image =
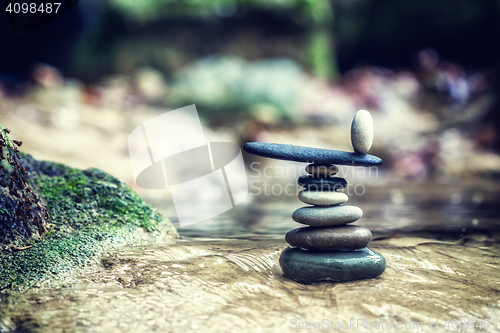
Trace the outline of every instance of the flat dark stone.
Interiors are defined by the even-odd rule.
[[[363,213],[359,207],[348,205],[338,205],[334,206],[309,206],[300,208],[292,213],[292,219],[297,222],[300,223],[315,227],[321,227],[345,225],[345,224],[354,222],[361,218]]]
[[[317,177],[332,177],[336,174],[338,173],[339,169],[334,165],[311,164],[310,164],[306,166],[305,171],[310,174]]]
[[[386,269],[386,261],[383,256],[366,248],[354,251],[318,251],[287,247],[282,253],[279,260],[282,271],[286,276],[298,282],[336,281],[340,282],[358,279],[373,278],[381,274]]]
[[[365,227],[350,225],[345,226],[331,227],[308,227],[298,228],[290,231],[286,234],[285,239],[291,246],[317,250],[353,250],[365,248],[372,239],[372,232]]]
[[[304,187],[308,190],[313,191],[334,191],[342,189],[347,187],[347,182],[344,178],[336,177],[324,178],[320,178],[308,175],[298,177],[298,184]]]
[[[243,148],[246,152],[255,155],[275,159],[320,164],[332,164],[358,166],[373,166],[382,164],[382,159],[373,155],[342,151],[307,147],[272,143],[250,142],[244,145]]]

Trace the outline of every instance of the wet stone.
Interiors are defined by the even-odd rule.
[[[372,155],[326,149],[280,144],[256,142],[245,143],[243,147],[246,152],[258,156],[282,160],[320,164],[331,164],[357,166],[373,166],[382,164],[382,159]]]
[[[337,174],[339,169],[334,165],[325,165],[315,164],[311,164],[306,166],[305,171],[310,174],[316,177],[332,177]]]
[[[386,261],[383,256],[366,248],[354,251],[326,251],[306,250],[299,248],[295,248],[287,247],[282,253],[279,260],[282,271],[285,275],[294,280],[300,282],[335,281],[340,282],[358,279],[373,278],[381,274],[386,269]]]
[[[307,176],[302,176],[298,178],[298,184],[304,187],[308,190],[313,191],[334,191],[342,189],[347,187],[347,181],[343,178],[338,177],[326,178],[319,178],[312,176],[305,175]]]
[[[347,226],[331,227],[325,227],[321,228],[315,227],[305,227],[292,230],[287,233],[285,237],[286,240],[291,246],[317,250],[353,250],[365,248],[373,237],[371,231],[363,227],[351,225],[345,225]]]
[[[297,222],[317,227],[324,226],[342,225],[356,221],[362,217],[362,210],[358,207],[354,206],[343,205],[339,206],[315,207],[301,207],[292,214],[292,219]]]
[[[319,206],[323,206],[338,205],[344,203],[348,201],[348,196],[342,192],[330,191],[312,191],[304,190],[299,193],[298,197],[302,202],[313,205]]]

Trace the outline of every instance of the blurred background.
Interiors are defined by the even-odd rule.
[[[393,209],[367,220],[379,227],[388,220],[402,227],[414,226],[430,220],[424,217],[409,221],[407,216],[427,210],[438,213],[428,222],[458,229],[496,226],[500,203],[498,196],[500,173],[500,0],[426,0],[414,1],[378,0],[85,0],[65,15],[40,26],[13,34],[5,17],[1,17],[0,36],[0,124],[12,130],[11,137],[25,142],[21,149],[37,158],[57,161],[79,168],[98,167],[123,180],[150,201],[163,200],[166,193],[135,187],[128,155],[127,139],[130,132],[145,121],[170,110],[195,103],[202,120],[208,141],[231,141],[241,145],[249,141],[275,142],[351,151],[350,124],[356,111],[364,108],[372,113],[375,126],[375,140],[370,152],[385,160],[376,176],[359,181],[375,187],[366,191],[371,196],[352,199],[387,202]],[[281,166],[280,162],[268,161],[245,155],[246,163]],[[270,183],[293,181],[297,173],[285,177],[271,176]],[[260,180],[253,190],[263,189]],[[304,165],[294,164],[295,170],[303,169]],[[352,182],[356,174],[345,176]]]

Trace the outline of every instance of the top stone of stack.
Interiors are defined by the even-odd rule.
[[[367,154],[368,151],[371,147],[373,140],[373,122],[370,113],[364,110],[361,110],[356,113],[351,126],[351,141],[355,152],[351,152],[291,145],[270,143],[252,142],[246,143],[243,147],[246,152],[255,155],[275,159],[309,163],[313,163],[319,165],[327,165],[334,164],[339,165],[362,166],[368,167],[382,164],[382,160],[379,157]]]
[[[367,154],[372,145],[374,133],[373,128],[373,123],[372,118],[369,112],[365,110],[361,110],[356,113],[351,126],[351,141],[355,152],[362,154]]]

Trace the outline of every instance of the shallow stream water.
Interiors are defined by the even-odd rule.
[[[388,263],[386,271],[379,278],[338,283],[299,284],[283,276],[278,264],[279,254],[286,246],[284,233],[299,226],[290,219],[292,211],[302,205],[296,198],[257,198],[247,206],[239,207],[212,220],[179,230],[182,236],[178,243],[166,245],[154,244],[117,249],[105,256],[100,263],[78,278],[72,286],[2,296],[1,331],[34,332],[183,332],[188,331],[211,332],[236,332],[351,331],[367,332],[406,331],[445,332],[500,331],[500,265],[499,261],[500,247],[500,192],[493,183],[479,186],[442,186],[423,184],[412,187],[385,187],[368,189],[369,195],[350,199],[350,203],[358,205],[364,210],[364,217],[356,224],[368,227],[375,233],[370,248],[384,255]],[[169,207],[156,203],[168,216],[172,213]]]

